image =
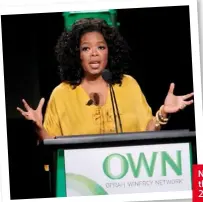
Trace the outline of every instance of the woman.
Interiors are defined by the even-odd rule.
[[[81,19],[74,24],[71,31],[64,31],[58,42],[56,49],[57,58],[60,64],[60,70],[62,81],[53,91],[50,97],[43,122],[42,109],[44,102],[42,97],[36,110],[33,109],[23,100],[26,111],[16,108],[26,119],[31,120],[35,123],[36,129],[40,139],[53,138],[56,136],[67,135],[96,134],[115,133],[114,119],[110,97],[109,86],[102,77],[102,73],[105,68],[109,69],[112,74],[112,83],[116,96],[122,124],[123,132],[133,132],[155,130],[160,130],[162,125],[165,125],[168,121],[168,115],[179,111],[192,104],[194,100],[187,100],[193,96],[193,93],[182,96],[176,96],[173,94],[174,88],[174,84],[172,83],[163,104],[157,112],[155,116],[152,115],[152,111],[145,98],[138,84],[135,79],[128,75],[124,74],[124,70],[128,66],[129,54],[129,49],[127,44],[115,28],[108,26],[105,21],[97,19]]]

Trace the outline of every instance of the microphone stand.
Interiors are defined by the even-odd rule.
[[[116,110],[118,117],[120,129],[120,132],[123,133],[122,125],[119,111],[116,98],[115,95],[115,93],[113,87],[111,87],[112,89],[113,97],[116,108]]]
[[[110,88],[110,92],[112,105],[114,114],[115,125],[116,133],[118,133],[117,119],[116,118],[115,111],[117,112],[118,120],[119,120],[120,132],[123,133],[122,125],[120,117],[120,115],[116,99],[114,90],[112,85],[110,84],[109,83]],[[115,109],[116,106],[116,111]]]
[[[118,133],[118,129],[116,116],[115,111],[115,105],[114,107],[115,103],[114,102],[113,89],[112,85],[110,83],[109,87],[110,85],[110,92],[112,105],[114,118],[115,126],[116,133]]]
[[[110,89],[110,93],[112,105],[114,118],[115,128],[117,134],[118,132],[118,128],[116,116],[115,112],[117,112],[117,114],[119,122],[120,130],[122,134],[123,132],[122,125],[121,121],[118,107],[115,94],[112,83],[112,74],[108,69],[104,69],[102,73],[102,76],[105,81],[109,84]],[[115,109],[116,107],[116,111]]]

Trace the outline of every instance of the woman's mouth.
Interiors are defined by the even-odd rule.
[[[99,68],[100,64],[100,62],[98,61],[94,61],[96,62],[91,62],[89,63],[90,67],[94,69]]]

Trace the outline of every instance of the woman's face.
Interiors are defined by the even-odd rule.
[[[89,33],[85,33],[81,38],[80,45],[80,54],[81,64],[84,70],[86,76],[93,76],[100,75],[105,68],[106,68],[108,60],[108,48],[105,40],[102,34],[98,32],[87,32]]]

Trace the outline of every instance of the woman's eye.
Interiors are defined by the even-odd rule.
[[[99,46],[98,48],[102,50],[103,50],[107,47],[103,46]]]
[[[86,51],[90,48],[87,47],[84,47],[83,46],[82,51]]]

